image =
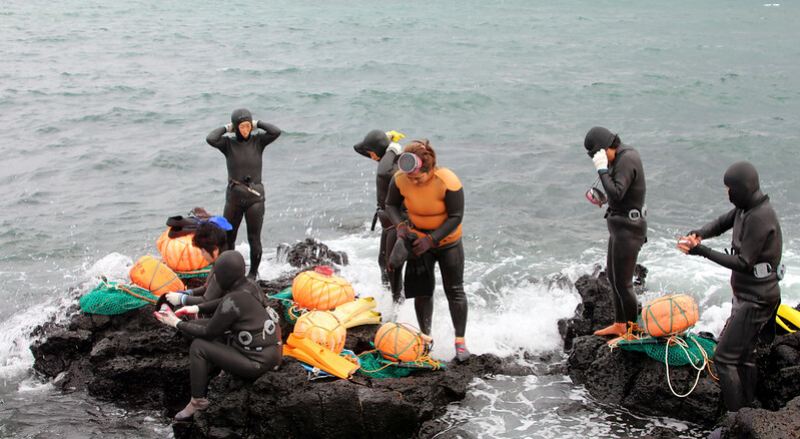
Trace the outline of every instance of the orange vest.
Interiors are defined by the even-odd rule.
[[[404,203],[414,230],[418,229],[430,231],[437,229],[447,220],[448,214],[445,203],[445,195],[447,191],[457,191],[463,188],[458,177],[450,170],[446,168],[436,168],[432,179],[422,186],[417,186],[409,180],[406,174],[398,172],[395,177],[395,184],[404,198]],[[440,247],[457,241],[462,235],[462,227],[460,223],[457,228],[438,243]]]

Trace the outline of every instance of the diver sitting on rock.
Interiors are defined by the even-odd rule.
[[[681,238],[678,243],[678,249],[684,253],[702,256],[732,270],[730,282],[733,293],[733,306],[713,356],[725,405],[728,411],[736,412],[743,407],[751,407],[755,399],[758,369],[754,363],[754,351],[759,339],[770,343],[775,334],[775,317],[781,300],[779,282],[783,278],[784,268],[781,263],[782,253],[782,232],[777,216],[770,203],[769,197],[761,192],[758,173],[753,165],[747,162],[737,162],[730,166],[723,177],[730,202],[736,207],[715,220]],[[721,235],[732,228],[731,252],[722,253],[703,245],[701,241]]]
[[[212,314],[224,294],[224,290],[219,286],[216,274],[218,270],[226,264],[225,260],[217,262],[221,252],[224,252],[227,246],[227,237],[224,229],[215,223],[207,222],[199,225],[192,239],[192,244],[200,249],[203,256],[206,261],[214,264],[203,286],[189,290],[167,293],[163,298],[173,306],[194,306],[197,310],[193,313]]]
[[[386,211],[397,230],[397,242],[390,257],[390,265],[395,266],[403,261],[410,251],[413,255],[408,261],[405,270],[404,290],[406,298],[413,298],[417,318],[421,331],[428,336],[432,333],[433,295],[435,285],[434,266],[438,262],[455,332],[455,348],[457,361],[465,361],[470,355],[464,340],[468,310],[468,303],[463,284],[464,254],[462,239],[462,223],[464,208],[464,194],[461,182],[451,170],[437,167],[435,152],[427,140],[413,141],[407,145],[398,160],[399,171],[391,181],[386,200]],[[408,221],[402,217],[402,206],[407,209]]]
[[[191,399],[187,406],[174,417],[177,422],[191,419],[196,411],[208,408],[207,387],[212,371],[219,369],[245,379],[254,380],[268,371],[277,369],[281,360],[281,336],[277,313],[267,305],[266,298],[260,289],[245,276],[245,263],[241,253],[226,250],[219,258],[215,268],[217,281],[223,290],[228,291],[210,319],[183,321],[166,306],[153,314],[160,322],[173,327],[194,338],[189,350]],[[216,340],[229,333],[227,343]],[[194,307],[185,307],[178,311],[182,314]]]

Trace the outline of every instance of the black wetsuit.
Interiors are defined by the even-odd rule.
[[[444,195],[447,217],[437,229],[429,230],[411,224],[418,231],[429,234],[437,245],[420,256],[410,258],[406,264],[404,287],[405,297],[414,298],[416,315],[422,332],[430,336],[432,327],[433,301],[433,294],[435,286],[435,264],[438,263],[456,337],[464,337],[465,333],[468,313],[468,303],[463,284],[463,276],[465,259],[463,245],[460,235],[460,226],[463,220],[464,206],[464,196],[463,187],[456,190],[447,190]],[[390,183],[386,200],[386,211],[393,224],[397,225],[405,220],[402,209],[405,199],[393,178]],[[458,228],[459,237],[455,241],[439,246],[438,243],[453,235]],[[412,239],[407,242],[410,254]]]
[[[616,323],[637,322],[638,304],[633,288],[632,281],[639,251],[646,241],[647,223],[643,213],[646,193],[645,175],[639,154],[636,150],[621,144],[617,149],[615,160],[607,172],[600,171],[600,179],[608,198],[608,207],[606,217],[609,236],[607,259],[607,275],[612,289]]]
[[[276,313],[267,311],[266,300],[258,287],[244,277],[244,264],[242,259],[242,266],[239,278],[230,286],[229,291],[221,300],[212,318],[178,322],[177,329],[194,338],[190,348],[190,367],[191,397],[205,398],[209,379],[215,369],[220,369],[246,379],[256,379],[264,373],[277,368],[281,360],[281,335]],[[229,332],[228,343],[217,341]]]
[[[250,275],[256,275],[262,254],[261,231],[265,209],[264,187],[262,183],[262,155],[265,148],[280,136],[281,130],[273,125],[259,120],[257,125],[246,140],[238,131],[238,124],[235,125],[235,137],[225,136],[226,128],[222,127],[213,130],[207,137],[207,142],[225,155],[229,180],[226,193],[226,202],[223,214],[233,227],[228,233],[228,249],[234,249],[238,230],[243,218],[246,218],[248,242],[250,246]],[[256,132],[259,127],[264,132]]]
[[[379,266],[381,270],[382,281],[389,284],[394,302],[399,301],[402,291],[402,269],[388,270],[388,260],[392,249],[396,241],[396,232],[394,226],[385,211],[385,202],[390,182],[397,170],[397,158],[399,154],[397,150],[389,148],[390,143],[384,132],[373,130],[366,136],[364,140],[354,146],[355,151],[366,157],[370,157],[370,152],[374,153],[379,159],[376,175],[377,217],[380,221],[382,229],[378,259]]]
[[[725,183],[729,190],[729,196],[736,208],[693,232],[704,240],[718,236],[732,229],[731,254],[715,251],[701,244],[691,250],[690,254],[702,256],[732,270],[730,283],[733,291],[733,307],[715,351],[714,361],[719,377],[724,401],[728,411],[737,411],[742,407],[751,405],[754,400],[757,383],[757,369],[753,360],[754,349],[759,340],[770,342],[775,333],[775,315],[780,302],[779,280],[776,272],[781,263],[782,247],[782,233],[777,216],[770,203],[769,198],[760,191],[757,173],[750,163],[740,162],[731,166],[725,176]],[[769,263],[773,271],[761,279],[754,274],[756,264]]]

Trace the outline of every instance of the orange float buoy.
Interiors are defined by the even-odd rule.
[[[345,343],[346,335],[346,330],[332,312],[315,310],[304,314],[296,322],[294,328],[293,333],[307,338],[324,347],[325,347],[338,354],[342,351]]]
[[[418,329],[409,324],[392,322],[388,322],[381,326],[377,332],[375,337],[374,344],[383,357],[391,361],[412,362],[418,361],[429,353],[430,349],[430,338],[421,333]]]
[[[654,300],[646,304],[642,309],[641,319],[643,328],[651,337],[667,337],[685,332],[690,328],[695,325],[699,317],[699,310],[696,301],[690,296],[683,294],[678,294],[674,295],[668,295]]]
[[[292,288],[292,297],[299,307],[311,310],[330,310],[344,303],[352,302],[355,298],[355,293],[350,283],[346,280],[333,274],[333,270],[329,267],[318,267],[313,270],[303,272],[297,275],[293,281]]]
[[[200,248],[196,247],[192,244],[193,234],[184,235],[172,239],[168,235],[170,229],[168,228],[157,240],[157,247],[164,261],[168,267],[175,271],[185,272],[198,270],[209,265],[203,256]]]
[[[185,289],[184,284],[170,268],[163,262],[151,256],[147,255],[140,258],[131,269],[129,274],[132,282],[137,285],[150,291],[155,295],[160,296],[166,293],[183,290]]]

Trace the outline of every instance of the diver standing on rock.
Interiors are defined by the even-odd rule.
[[[380,130],[372,130],[365,136],[363,140],[354,146],[355,151],[362,155],[378,162],[376,177],[377,208],[371,229],[374,229],[376,221],[380,220],[382,231],[378,259],[383,284],[389,286],[395,303],[401,301],[402,277],[401,266],[391,271],[387,269],[389,255],[396,241],[396,231],[394,226],[385,211],[385,202],[390,182],[397,170],[397,157],[402,153],[402,146],[396,142],[406,136],[394,131],[384,132]]]
[[[632,281],[639,252],[646,239],[647,228],[645,198],[646,191],[645,176],[641,160],[638,151],[622,143],[617,135],[602,127],[592,127],[585,136],[584,145],[596,168],[608,201],[608,208],[605,214],[609,235],[606,272],[613,294],[612,298],[615,312],[614,324],[593,333],[602,336],[621,336],[627,333],[638,319],[638,302],[633,289]]]
[[[174,417],[177,422],[191,419],[196,411],[208,408],[207,390],[208,382],[214,369],[220,369],[244,379],[254,380],[268,371],[277,369],[281,360],[281,334],[277,313],[267,305],[265,294],[245,276],[245,261],[239,252],[226,251],[218,259],[216,270],[217,281],[222,289],[228,291],[210,319],[183,321],[166,306],[153,314],[160,322],[173,327],[194,338],[189,350],[191,399],[187,406]],[[219,341],[227,333],[227,344]]]
[[[450,169],[437,167],[435,152],[427,140],[416,140],[407,145],[398,160],[399,171],[391,181],[386,200],[386,211],[397,230],[397,242],[390,256],[390,265],[396,266],[412,252],[405,269],[404,291],[407,298],[413,298],[417,319],[423,333],[430,336],[432,327],[433,295],[435,285],[434,266],[438,262],[455,332],[456,360],[465,361],[470,355],[464,339],[468,312],[468,304],[463,284],[464,260],[463,244],[461,239],[464,208],[464,191],[460,180]],[[407,209],[408,221],[402,215],[403,206]]]
[[[256,279],[262,255],[261,232],[265,210],[265,193],[262,181],[262,156],[265,148],[280,136],[281,130],[274,125],[261,121],[254,121],[248,109],[236,109],[231,116],[231,123],[214,130],[207,136],[206,141],[212,146],[220,150],[226,157],[228,180],[225,205],[223,214],[233,227],[228,233],[228,248],[234,250],[238,229],[243,218],[247,221],[247,235],[250,248],[250,269],[248,275],[251,279]],[[234,136],[226,136],[225,133],[234,133]],[[259,128],[264,132],[257,132]]]
[[[724,183],[727,188],[729,201],[736,207],[698,230],[694,230],[678,241],[678,249],[687,254],[702,256],[732,270],[730,283],[733,293],[733,307],[716,347],[714,358],[724,402],[728,411],[737,411],[741,408],[751,406],[754,401],[757,383],[757,368],[753,361],[755,347],[759,340],[770,342],[775,334],[775,316],[781,300],[779,282],[783,277],[785,269],[781,263],[782,253],[782,233],[778,219],[768,197],[760,189],[759,176],[754,166],[748,162],[737,162],[730,166],[724,176]],[[731,251],[723,253],[711,249],[700,242],[721,235],[732,228]]]

